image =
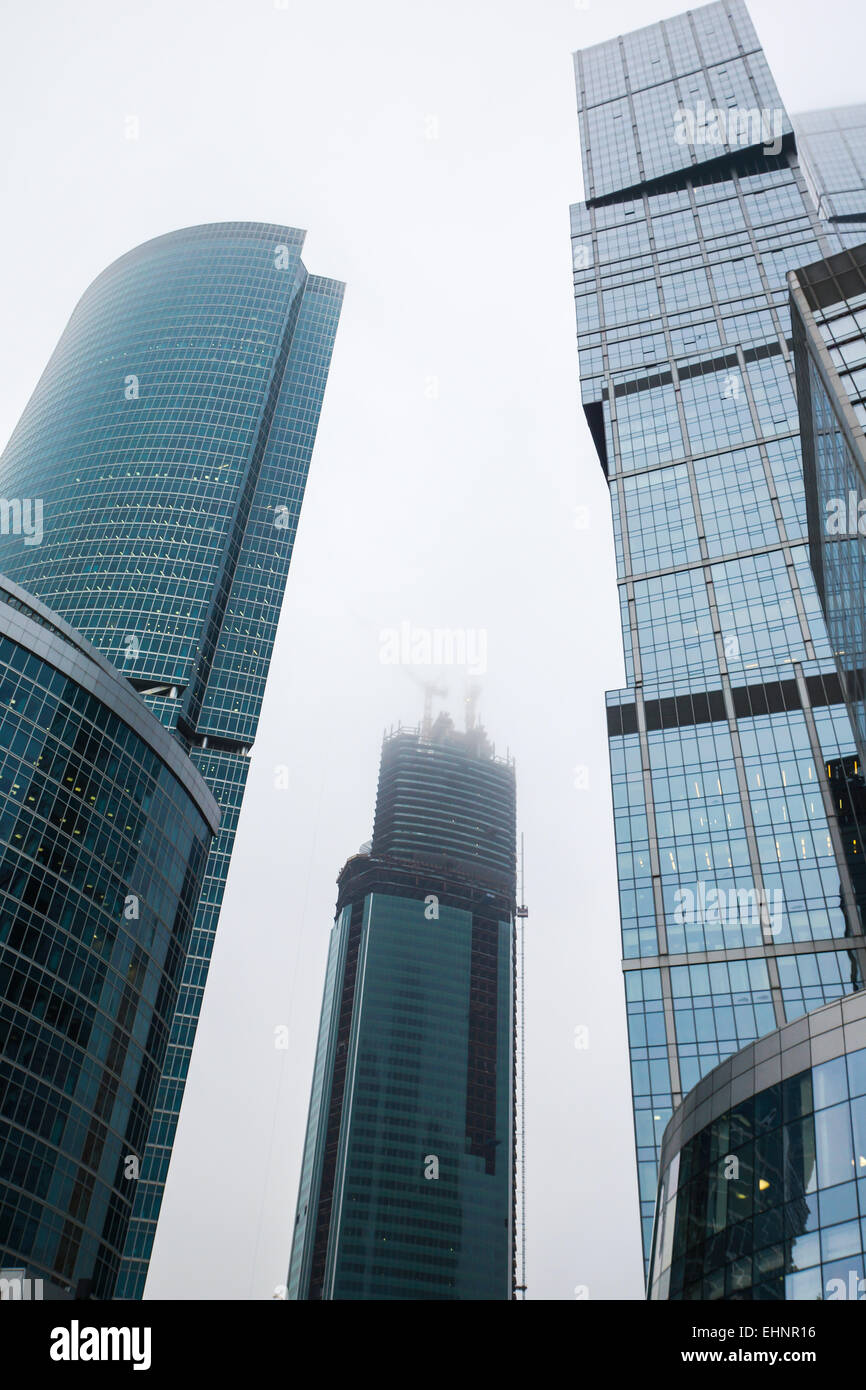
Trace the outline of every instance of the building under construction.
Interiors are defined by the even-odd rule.
[[[508,1300],[515,1290],[515,938],[516,894],[515,775],[512,761],[499,757],[479,725],[458,733],[445,714],[432,721],[428,712],[420,729],[396,729],[384,739],[372,842],[346,862],[339,876],[288,1283],[290,1299],[433,1299]]]

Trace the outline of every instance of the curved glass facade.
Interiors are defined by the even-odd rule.
[[[121,1259],[211,838],[218,821],[217,805],[189,761],[118,674],[30,596],[0,580],[0,1266],[22,1268],[64,1293],[110,1298]]]
[[[686,1100],[665,1135],[648,1297],[679,1300],[804,1300],[866,1299],[866,1001],[861,994],[821,1009],[744,1050],[708,1076]]]
[[[304,232],[280,225],[233,222],[184,228],[140,245],[107,268],[83,295],[0,461],[0,493],[32,518],[38,501],[42,533],[38,544],[12,526],[0,538],[0,568],[55,609],[123,671],[199,767],[223,810],[220,831],[210,854],[118,1294],[141,1297],[167,1172],[307,476],[343,294],[341,283],[308,274],[301,260]]]
[[[44,535],[39,545],[25,545],[17,534],[0,535],[0,570],[40,597],[131,677],[175,689],[178,710],[204,734],[210,722],[201,705],[220,707],[212,733],[252,738],[300,504],[341,286],[308,276],[299,259],[305,233],[285,227],[237,223],[188,228],[157,238],[122,256],[96,279],[81,299],[3,455],[0,473],[4,498],[42,499]]]

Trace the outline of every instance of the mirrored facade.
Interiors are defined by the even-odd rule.
[[[210,844],[219,819],[217,804],[190,760],[118,673],[56,615],[20,588],[0,576],[0,1268],[19,1268],[27,1279],[42,1279],[47,1297],[111,1297],[131,1216]]]
[[[649,1254],[660,1138],[673,1110],[699,1079],[732,1052],[807,1010],[861,988],[864,966],[862,915],[849,860],[861,837],[855,792],[842,793],[853,822],[842,834],[828,767],[844,785],[856,749],[810,566],[786,275],[790,269],[840,248],[831,225],[818,218],[800,167],[793,132],[742,0],[697,9],[574,55],[586,201],[572,208],[573,263],[583,409],[611,492],[627,685],[608,694],[608,724],[644,1251]]]
[[[0,461],[0,490],[4,498],[41,502],[44,534],[36,545],[11,532],[0,536],[0,566],[63,616],[124,672],[198,767],[222,807],[221,829],[210,854],[117,1293],[123,1298],[142,1295],[220,910],[342,299],[341,283],[308,274],[301,260],[304,232],[281,225],[235,222],[187,228],[152,240],[116,260],[90,285],[75,311]]]
[[[859,245],[788,274],[812,565],[841,682],[851,716],[862,762],[866,748],[866,478],[866,245]]]
[[[442,716],[432,728],[398,731],[384,741],[373,839],[369,848],[350,858],[339,877],[288,1283],[288,1298],[303,1300],[499,1300],[512,1298],[514,1170],[513,927],[515,907],[515,785],[513,764],[497,758],[480,728],[459,735]]]
[[[866,103],[796,114],[793,118],[798,152],[810,192],[820,217],[829,223],[842,246],[855,246],[866,240]]]
[[[866,1001],[863,994],[824,1007],[747,1048],[711,1072],[680,1106],[663,1139],[658,1209],[649,1285],[650,1298],[681,1300],[863,1300],[866,1294]]]

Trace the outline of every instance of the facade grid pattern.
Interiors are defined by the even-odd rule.
[[[837,823],[827,768],[855,780],[852,736],[810,566],[786,275],[789,270],[840,246],[831,226],[818,218],[799,165],[794,138],[742,0],[723,0],[575,55],[587,201],[571,209],[582,405],[611,490],[627,685],[608,696],[611,763],[644,1251],[649,1254],[661,1133],[686,1091],[717,1062],[799,1010],[805,988],[817,1004],[861,987],[866,959],[859,943],[852,978],[851,937],[862,943],[863,924],[850,861],[859,833],[856,810],[847,833]],[[779,113],[780,143],[774,152],[761,141],[694,145],[676,141],[677,112],[698,105]],[[857,807],[856,787],[844,794]]]
[[[222,808],[222,824],[209,861],[172,1034],[117,1296],[141,1297],[175,1130],[298,521],[342,300],[341,283],[308,274],[301,260],[304,232],[284,226],[236,222],[181,229],[139,246],[106,269],[83,295],[0,461],[0,489],[6,498],[42,499],[45,536],[37,546],[12,533],[0,537],[0,568],[46,602],[122,670],[201,770]]]

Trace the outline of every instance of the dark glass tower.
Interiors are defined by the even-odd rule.
[[[512,763],[497,759],[481,728],[459,735],[442,715],[430,729],[400,730],[384,741],[372,843],[342,868],[332,932],[289,1276],[289,1298],[304,1300],[497,1300],[512,1298],[513,1196],[513,938],[515,903],[515,781]]]
[[[75,311],[0,461],[0,491],[5,499],[42,501],[44,535],[40,544],[26,545],[14,534],[0,536],[0,567],[44,600],[121,668],[198,766],[221,806],[222,824],[209,858],[118,1289],[123,1298],[142,1294],[238,818],[342,300],[342,284],[308,274],[300,259],[304,232],[257,223],[224,223],[184,229],[152,240],[121,257],[91,284]]]
[[[42,1282],[46,1297],[111,1297],[119,1268],[211,840],[219,819],[215,800],[187,756],[118,672],[58,616],[17,586],[0,576],[0,1269],[14,1267]]]
[[[575,55],[586,202],[571,209],[583,408],[611,491],[627,678],[626,688],[608,695],[608,720],[644,1251],[650,1246],[660,1136],[674,1108],[699,1079],[734,1051],[810,1009],[861,987],[864,967],[863,924],[827,766],[843,779],[856,751],[809,564],[786,272],[839,248],[830,224],[818,218],[801,171],[792,130],[742,0],[723,0]]]

